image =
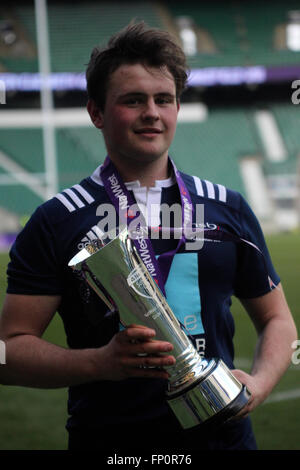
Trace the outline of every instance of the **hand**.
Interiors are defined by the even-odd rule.
[[[173,350],[173,345],[168,342],[153,340],[156,334],[154,330],[140,325],[131,325],[124,330],[116,334],[106,346],[99,348],[98,353],[102,357],[98,356],[99,363],[95,366],[99,369],[100,380],[120,380],[132,377],[143,377],[168,379],[169,373],[162,367],[171,366],[175,363],[175,357],[165,354]]]
[[[239,369],[231,370],[231,371],[236,378],[243,384],[247,387],[251,394],[251,396],[248,402],[232,420],[236,419],[245,418],[259,405],[267,398],[268,394],[262,380],[255,376],[250,375]]]

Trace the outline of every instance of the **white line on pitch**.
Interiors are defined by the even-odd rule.
[[[283,401],[300,398],[300,388],[292,390],[280,392],[276,392],[270,395],[270,397],[263,403],[266,404],[273,403]]]
[[[275,392],[271,394],[267,400],[262,404],[265,404],[274,403],[288,400],[300,398],[300,388],[297,388],[297,389],[279,392]],[[251,367],[252,363],[251,359],[239,357],[235,359],[235,366],[242,369],[244,368],[247,369]],[[288,371],[294,371],[300,372],[300,365],[295,365],[291,364],[289,367]]]
[[[251,368],[252,362],[250,359],[241,357],[237,357],[234,361],[236,369],[237,368],[242,368],[248,369],[246,368]],[[288,371],[296,371],[300,372],[300,364],[298,365],[291,364],[288,369]]]

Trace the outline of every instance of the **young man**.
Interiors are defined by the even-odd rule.
[[[64,191],[38,208],[12,248],[8,274],[8,289],[1,319],[0,338],[6,342],[7,365],[1,368],[1,383],[44,388],[69,387],[69,419],[67,425],[70,449],[105,449],[108,445],[114,447],[174,448],[187,451],[193,449],[256,449],[255,441],[247,415],[267,397],[290,363],[291,342],[296,338],[295,327],[256,218],[240,195],[225,188],[176,171],[168,153],[176,128],[180,95],[186,82],[185,59],[181,50],[165,32],[149,29],[142,23],[130,26],[112,38],[105,49],[94,48],[87,71],[89,101],[87,107],[93,123],[103,134],[108,154],[104,164],[97,168],[92,176]],[[207,357],[221,357],[251,392],[251,399],[236,419],[211,433],[200,427],[184,432],[166,403],[165,396],[168,374],[164,368],[175,363],[170,342],[155,341],[155,331],[140,325],[133,325],[120,331],[118,316],[107,315],[106,305],[68,268],[68,263],[88,238],[96,238],[102,218],[101,206],[112,203],[108,186],[111,172],[117,174],[127,193],[138,203],[149,226],[160,227],[160,204],[181,203],[183,190],[193,205],[204,204],[204,224],[228,234],[229,242],[207,243],[199,250],[187,250],[183,244],[175,255],[164,283],[167,300],[175,313],[189,331],[199,352]],[[251,374],[234,369],[232,337],[234,328],[230,310],[230,298],[234,293],[241,299],[258,332],[258,341]],[[69,350],[45,342],[41,336],[57,310],[64,321]],[[179,241],[154,238],[151,245],[157,256],[176,248]],[[237,242],[243,238],[256,245],[258,249]]]

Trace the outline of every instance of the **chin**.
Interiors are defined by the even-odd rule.
[[[136,161],[154,162],[155,161],[162,159],[167,155],[168,155],[168,150],[166,149],[161,150],[157,149],[149,149],[149,151],[145,150],[145,148],[140,148],[142,149],[135,149],[131,154],[132,159]]]
[[[164,154],[153,154],[143,153],[139,153],[139,154],[132,156],[132,158],[131,159],[136,162],[140,162],[149,163],[155,162],[164,158]]]

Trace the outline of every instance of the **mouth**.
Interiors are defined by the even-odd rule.
[[[143,135],[149,135],[147,136],[157,135],[162,133],[162,130],[157,128],[156,128],[144,127],[146,128],[141,128],[134,131],[136,134]]]

